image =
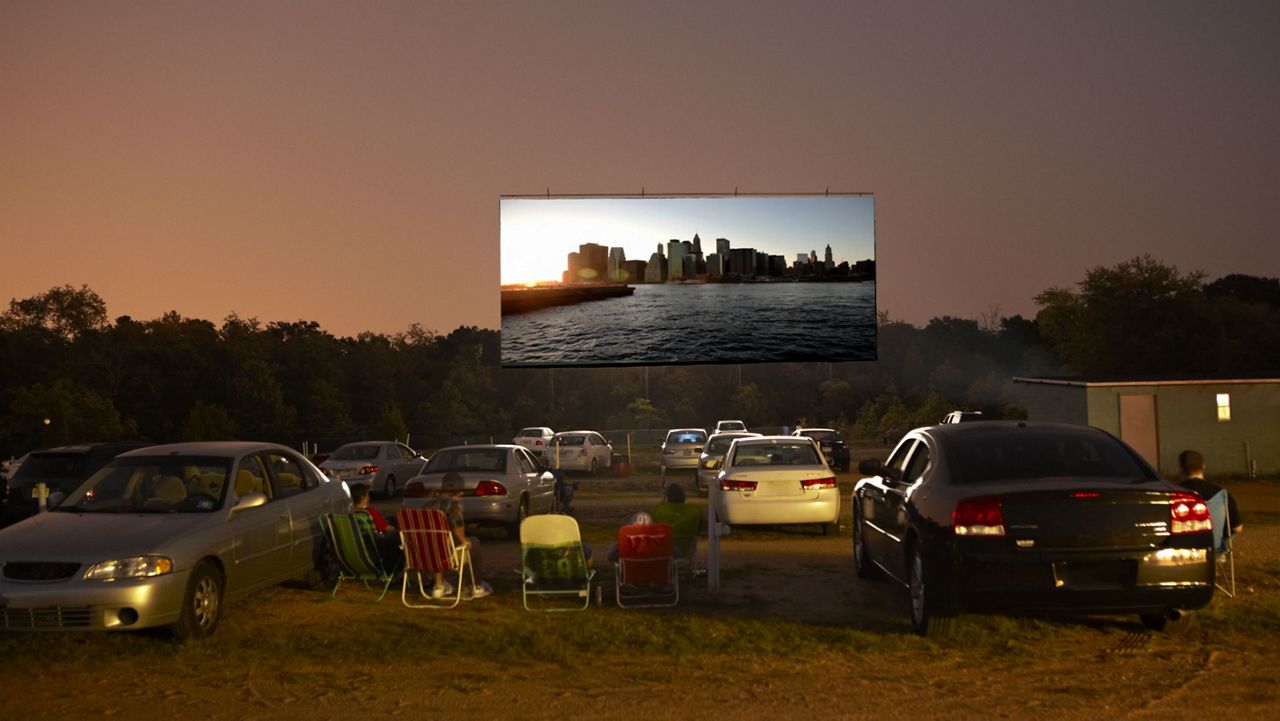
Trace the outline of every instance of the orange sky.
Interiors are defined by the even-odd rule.
[[[1074,285],[1088,268],[1148,253],[1186,270],[1280,276],[1280,83],[1280,6],[1272,2],[1209,5],[1198,3],[653,3],[7,2],[0,7],[0,302],[85,282],[107,300],[109,313],[148,319],[167,311],[218,321],[231,312],[267,320],[316,320],[333,333],[396,332],[415,322],[444,333],[462,324],[498,328],[499,195],[534,193],[677,193],[874,191],[880,306],[894,316],[921,324],[933,316],[1034,313],[1031,296],[1051,285]]]

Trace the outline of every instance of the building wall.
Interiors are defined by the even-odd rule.
[[[1028,413],[1028,420],[1068,423],[1083,425],[1093,425],[1089,422],[1086,389],[1082,386],[1031,384],[1016,384]]]

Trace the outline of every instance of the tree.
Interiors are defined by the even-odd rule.
[[[219,405],[198,400],[184,418],[180,426],[179,437],[184,441],[236,440],[238,434],[237,426],[227,409]]]
[[[59,379],[51,385],[38,384],[17,389],[9,408],[6,435],[14,439],[18,447],[39,448],[72,443],[120,440],[134,435],[137,429],[132,422],[124,421],[111,401],[66,379]]]
[[[43,327],[68,340],[73,339],[86,332],[106,327],[108,320],[105,301],[85,284],[77,289],[68,284],[50,289],[42,294],[22,300],[11,299],[9,310],[0,316],[0,328],[11,330],[29,327]]]

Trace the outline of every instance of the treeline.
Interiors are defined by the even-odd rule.
[[[918,327],[880,316],[878,362],[561,369],[500,369],[498,331],[461,327],[444,336],[415,326],[398,334],[336,337],[313,322],[266,322],[231,315],[220,324],[170,313],[146,322],[123,316],[109,321],[105,301],[87,287],[61,287],[12,303],[0,322],[0,455],[68,442],[136,438],[158,442],[242,438],[274,440],[296,446],[311,440],[324,449],[362,438],[409,438],[414,447],[431,448],[463,440],[506,439],[525,425],[610,430],[710,425],[720,418],[740,418],[756,426],[833,425],[863,439],[937,420],[954,408],[976,409],[995,417],[1019,417],[1023,414],[1010,379],[1017,375],[1275,371],[1280,359],[1280,280],[1233,275],[1208,284],[1144,256],[1112,268],[1094,268],[1076,290],[1052,288],[1036,298],[1041,308],[1035,319],[991,315],[981,321],[943,317]]]

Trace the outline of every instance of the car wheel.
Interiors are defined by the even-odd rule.
[[[855,512],[853,523],[853,547],[856,573],[859,578],[868,579],[878,578],[882,575],[879,568],[872,560],[866,548],[865,531],[863,520],[860,512]]]
[[[909,594],[912,629],[919,635],[932,638],[939,638],[951,635],[955,628],[956,616],[952,607],[953,601],[946,597],[946,589],[940,578],[935,565],[918,542],[913,548],[909,570]]]
[[[508,525],[508,537],[512,540],[519,540],[521,523],[528,515],[529,504],[527,496],[523,495],[517,508],[517,513],[514,522]]]
[[[598,472],[598,463],[596,459],[592,458],[591,460],[589,472],[591,476],[596,476]]]
[[[384,484],[384,491],[385,497],[389,499],[396,497],[398,491],[396,479],[393,475],[389,475]]]
[[[201,639],[210,636],[215,630],[220,619],[224,587],[223,577],[210,562],[202,562],[193,570],[188,582],[179,621],[171,626],[171,632],[179,639]]]

